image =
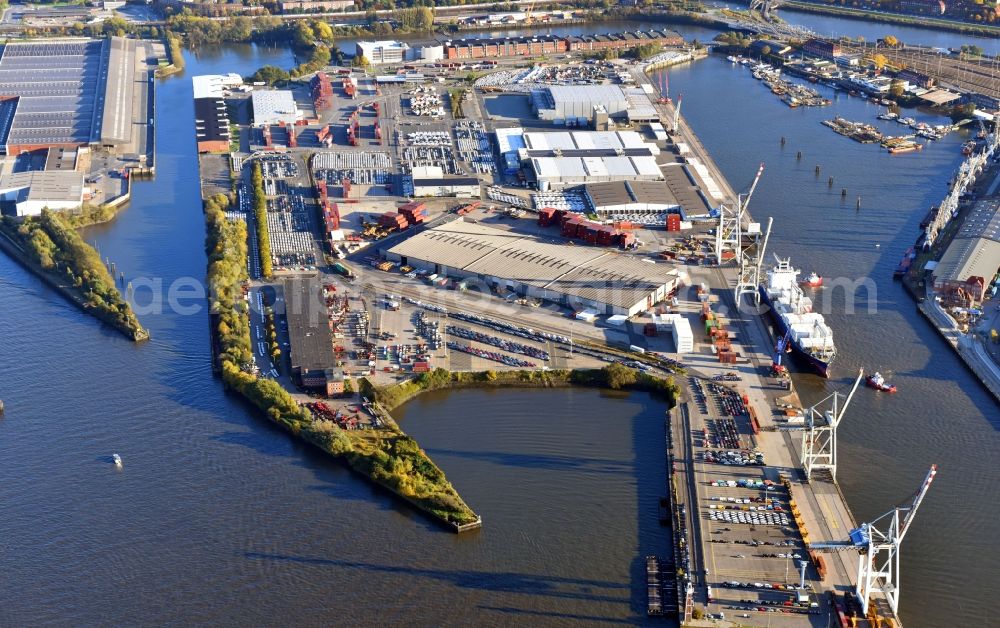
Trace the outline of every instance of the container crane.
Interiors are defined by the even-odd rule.
[[[856,595],[861,606],[863,614],[867,615],[871,596],[876,593],[884,594],[894,614],[898,614],[901,575],[900,568],[900,547],[914,517],[936,475],[937,465],[933,464],[919,489],[909,504],[897,507],[869,523],[864,523],[850,532],[846,541],[813,543],[809,545],[809,550],[828,551],[856,550],[859,554],[859,562]],[[875,526],[888,523],[888,527],[884,533]]]
[[[836,391],[807,410],[807,424],[802,436],[801,461],[807,480],[811,479],[814,471],[822,469],[828,470],[835,481],[837,470],[837,429],[850,403],[864,376],[864,369],[859,369],[858,376],[848,396]]]
[[[720,266],[726,262],[734,259],[743,266],[742,251],[745,215],[746,209],[764,170],[764,165],[762,162],[747,193],[738,195],[735,209],[731,209],[725,202],[719,207],[719,222],[716,233],[716,260]],[[760,232],[760,223],[755,223],[758,236]],[[736,296],[739,301],[740,288],[738,286]],[[749,226],[746,231],[747,235],[752,235]]]

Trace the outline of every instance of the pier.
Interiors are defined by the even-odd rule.
[[[706,285],[711,306],[728,320],[726,337],[735,361],[724,362],[702,345],[684,359],[690,376],[683,384],[682,397],[670,420],[667,441],[668,489],[676,567],[678,613],[683,625],[708,626],[735,613],[751,622],[765,620],[769,625],[792,626],[812,625],[818,615],[833,618],[854,610],[854,625],[901,625],[884,598],[873,594],[867,617],[859,611],[854,594],[859,560],[857,551],[842,551],[823,555],[809,550],[812,544],[845,541],[858,524],[833,476],[815,473],[808,480],[802,464],[801,433],[787,422],[786,417],[806,410],[787,377],[772,377],[770,367],[776,341],[765,319],[734,299],[738,269],[732,264],[723,267],[689,266],[691,286]],[[686,121],[675,111],[676,104],[662,97],[656,105],[673,143],[684,142],[708,170],[732,207],[739,198]],[[755,452],[765,464],[726,466],[706,461],[706,454],[721,437],[728,449]],[[679,313],[697,317],[701,304],[692,286],[679,294]],[[757,601],[742,611],[725,610],[745,602],[748,597]],[[651,83],[644,73],[634,73],[638,82]],[[802,577],[807,588],[798,588]],[[762,506],[731,506],[738,503]]]

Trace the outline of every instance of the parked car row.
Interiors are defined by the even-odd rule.
[[[710,520],[731,523],[751,525],[764,525],[787,526],[790,521],[788,515],[783,512],[766,511],[762,512],[715,510],[711,510],[709,513]]]
[[[525,327],[475,314],[461,313],[452,313],[448,316],[461,320],[471,322],[497,330],[524,338],[541,342],[546,341],[551,341],[563,344],[571,344],[570,338],[561,335],[540,331],[536,331],[530,328]]]
[[[449,349],[472,355],[505,364],[509,366],[528,368],[533,368],[537,366],[535,363],[516,358],[496,352],[477,348],[472,346],[450,341],[447,344]]]
[[[724,465],[742,466],[761,465],[765,464],[763,452],[753,452],[745,450],[709,450],[704,452],[704,458],[705,462],[716,463]]]
[[[502,338],[478,332],[468,328],[450,325],[445,328],[447,333],[469,340],[473,340],[484,344],[488,344],[510,352],[517,353],[545,361],[550,359],[549,353],[543,350],[516,342],[506,340]]]

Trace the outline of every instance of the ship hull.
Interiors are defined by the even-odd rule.
[[[792,348],[792,353],[798,363],[805,366],[810,370],[825,378],[830,378],[831,362],[827,362],[815,357],[804,350],[796,340],[792,339],[789,344]],[[767,305],[769,315],[778,329],[778,337],[784,337],[788,331],[788,327],[786,323],[772,306],[772,303],[767,291],[763,286],[759,286],[758,289],[762,303]]]

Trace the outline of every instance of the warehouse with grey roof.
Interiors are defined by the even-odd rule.
[[[980,303],[985,296],[985,290],[1000,270],[1000,198],[991,198],[978,201],[970,211],[961,228],[934,269],[933,273],[935,290],[946,292],[961,289],[969,293]]]
[[[90,146],[139,152],[144,150],[149,86],[139,72],[146,67],[147,43],[118,36],[103,40],[81,39],[58,39],[8,43],[0,54],[0,143],[8,156],[50,147]]]
[[[650,309],[676,288],[679,280],[677,271],[669,264],[650,264],[632,256],[604,248],[578,246],[572,247],[549,243],[530,235],[464,221],[460,219],[419,233],[387,250],[388,259],[454,279],[476,279],[489,286],[506,289],[523,295],[557,303],[575,310],[592,309],[604,314],[633,316]]]
[[[284,301],[290,347],[289,358],[293,378],[303,387],[323,389],[330,395],[330,387],[343,377],[335,371],[336,361],[333,352],[333,336],[326,307],[321,294],[322,286],[316,277],[290,278],[283,282]]]

